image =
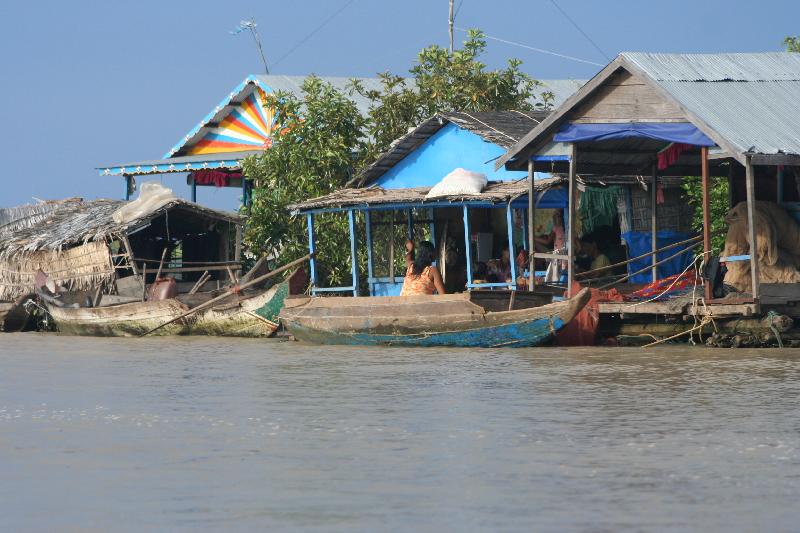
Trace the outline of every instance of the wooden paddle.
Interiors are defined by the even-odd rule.
[[[172,323],[203,309],[207,308],[229,296],[246,288],[261,282],[280,273],[292,268],[312,258],[315,254],[307,254],[307,255],[277,269],[238,286],[232,288],[221,295],[195,307],[184,313],[140,335],[142,337],[150,334]]]

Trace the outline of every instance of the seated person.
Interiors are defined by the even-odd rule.
[[[500,259],[495,259],[488,261],[487,265],[488,269],[487,281],[498,283],[507,282],[511,280],[511,272],[510,253],[507,246],[503,248]]]
[[[581,251],[592,260],[587,271],[597,271],[585,276],[588,278],[599,278],[612,274],[609,268],[611,263],[607,256],[601,253],[593,236],[589,235],[585,235],[580,239]]]
[[[535,248],[537,252],[548,252],[555,251],[561,253],[566,249],[565,242],[565,235],[563,218],[563,214],[561,210],[555,210],[552,217],[551,228],[550,233],[543,235],[535,236]]]
[[[428,241],[422,241],[415,253],[414,243],[407,239],[406,246],[407,251],[406,258],[407,270],[400,296],[415,295],[433,295],[435,290],[438,294],[445,294],[444,286],[441,275],[437,267],[432,265],[435,255],[435,247]]]

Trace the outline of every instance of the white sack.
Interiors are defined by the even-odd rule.
[[[445,196],[456,195],[473,195],[480,194],[486,186],[488,182],[487,178],[485,174],[469,171],[462,168],[457,168],[448,174],[427,193],[426,199]]]
[[[157,210],[177,198],[172,190],[155,181],[142,183],[138,198],[128,203],[117,210],[113,213],[112,218],[116,224],[120,224],[129,223]]]

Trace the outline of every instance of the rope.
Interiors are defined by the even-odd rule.
[[[515,143],[519,140],[499,130],[469,114],[470,113],[463,112],[463,114],[480,123],[486,127],[497,133],[506,137],[511,140]]]
[[[773,317],[779,316],[774,310],[770,310],[767,315],[769,321],[768,325],[770,329],[775,336],[779,348],[784,348],[783,342],[781,337],[778,331],[773,324]]]

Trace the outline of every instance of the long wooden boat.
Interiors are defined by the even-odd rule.
[[[182,295],[171,299],[151,301],[141,301],[94,307],[79,307],[75,305],[59,306],[54,298],[45,298],[45,302],[59,332],[73,335],[96,336],[139,336],[169,321],[180,317],[191,308],[187,303],[196,303],[212,297],[206,294],[196,294],[193,302],[188,299],[181,301]],[[219,305],[179,319],[153,333],[157,335],[209,335],[255,337],[267,337],[274,334],[278,326],[278,313],[290,291],[290,284],[288,280],[264,290],[260,290],[248,295],[233,296]]]
[[[383,297],[318,297],[288,298],[279,317],[287,329],[298,340],[314,344],[385,345],[415,347],[440,346],[467,347],[518,347],[537,346],[551,339],[558,330],[571,321],[590,299],[589,289],[584,289],[571,299],[542,305],[530,301],[526,308],[510,310],[490,310],[498,306],[491,299],[491,292],[478,292],[432,296]],[[486,305],[480,305],[482,298],[490,298]]]
[[[157,301],[134,302],[115,305],[95,307],[60,307],[52,304],[48,305],[48,311],[52,317],[59,332],[72,335],[97,336],[138,336],[159,325],[177,317],[190,308],[174,299]],[[181,319],[158,331],[158,335],[173,335],[184,334],[189,331],[189,320],[193,319],[187,316],[187,320]]]

